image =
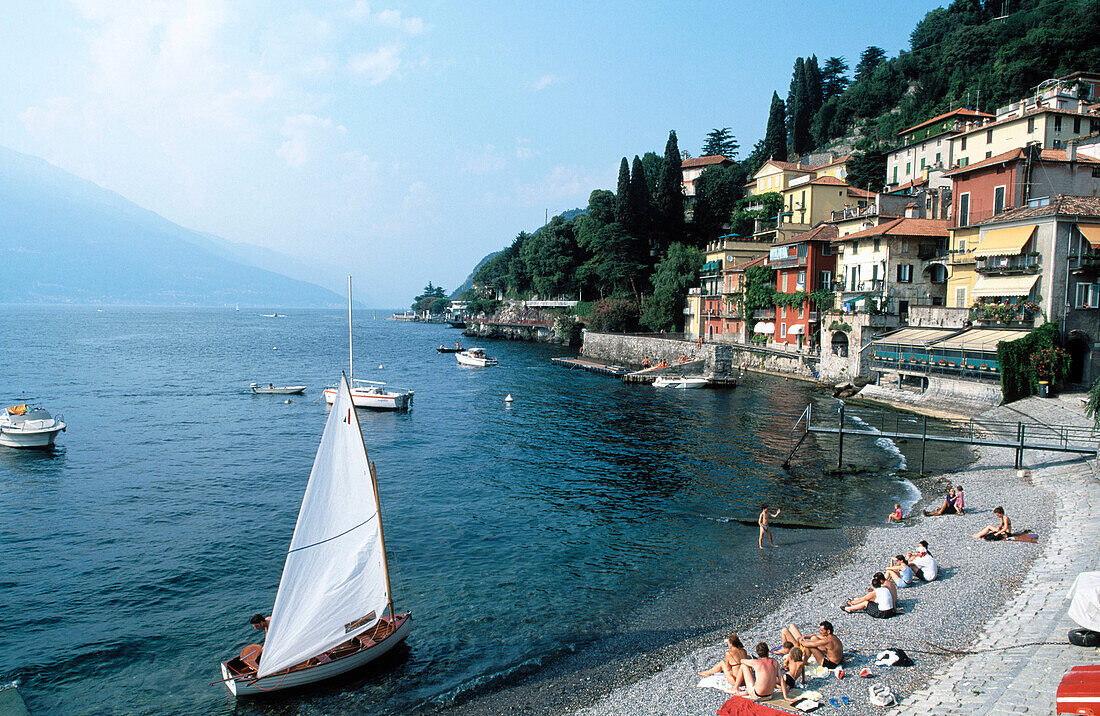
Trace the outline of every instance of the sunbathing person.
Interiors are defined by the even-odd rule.
[[[757,645],[755,650],[759,658],[742,660],[740,667],[740,674],[734,686],[742,684],[746,687],[745,697],[753,700],[760,699],[766,699],[772,696],[778,685],[784,698],[788,698],[789,690],[785,679],[780,679],[780,668],[778,662],[769,656],[769,647],[762,642]]]
[[[891,617],[896,614],[895,603],[890,591],[884,586],[882,580],[876,576],[871,583],[871,589],[862,597],[849,601],[846,606],[842,607],[843,611],[850,613],[862,610],[871,617],[882,619]]]
[[[911,586],[915,575],[911,566],[907,558],[902,555],[898,555],[891,561],[891,565],[884,570],[888,579],[894,583],[896,587],[907,587]]]
[[[805,672],[806,656],[801,647],[797,646],[792,646],[789,651],[783,666],[786,673],[782,674],[788,692],[796,688],[797,683],[801,680],[804,685],[806,680]]]
[[[822,666],[828,669],[833,669],[842,664],[844,659],[842,643],[833,633],[833,625],[827,621],[821,621],[818,635],[802,636],[796,625],[792,624],[782,631],[781,637],[783,641],[789,641],[802,647],[805,654],[812,657]]]
[[[726,640],[728,648],[722,660],[710,669],[698,672],[699,676],[706,677],[715,674],[720,671],[724,672],[729,682],[733,684],[736,679],[741,661],[748,658],[748,654],[737,634],[730,634]]]
[[[912,553],[907,556],[910,564],[913,568],[914,574],[923,581],[928,582],[935,580],[938,576],[938,566],[934,559],[929,552],[927,542],[922,540],[919,544],[916,553]]]
[[[999,506],[992,511],[999,517],[999,524],[995,525],[988,525],[978,533],[972,535],[972,537],[994,541],[1005,539],[1012,535],[1011,522],[1005,513],[1003,507]]]
[[[940,516],[948,514],[955,514],[956,510],[955,506],[956,492],[954,488],[949,486],[947,492],[941,505],[938,509],[930,511],[925,511],[925,516]]]
[[[884,587],[890,591],[895,605],[898,603],[897,587],[893,581],[887,578],[883,572],[876,572],[872,577],[878,579],[882,582]]]

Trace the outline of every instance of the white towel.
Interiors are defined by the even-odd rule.
[[[701,688],[713,688],[729,694],[735,694],[739,692],[731,686],[723,671],[710,676],[704,677],[700,680],[697,686]]]

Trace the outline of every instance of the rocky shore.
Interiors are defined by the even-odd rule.
[[[821,691],[826,699],[848,697],[845,714],[882,713],[868,702],[868,685],[882,682],[890,687],[907,713],[993,713],[1037,708],[1038,713],[1052,713],[1057,682],[1069,663],[1100,663],[1100,654],[1068,645],[1065,635],[1065,589],[1076,573],[1100,566],[1100,488],[1091,463],[1062,453],[1027,453],[1027,471],[1013,470],[1013,452],[1000,448],[980,448],[977,461],[956,473],[944,476],[941,484],[964,484],[968,502],[966,515],[935,518],[912,516],[903,525],[874,528],[842,559],[818,566],[816,579],[792,579],[788,597],[765,617],[747,622],[743,615],[729,614],[729,631],[738,631],[747,647],[761,641],[777,646],[781,628],[792,621],[811,634],[822,619],[831,620],[849,655],[846,678],[813,678],[807,687]],[[717,634],[711,642],[648,677],[624,686],[607,685],[608,693],[600,702],[575,712],[587,716],[638,713],[673,716],[714,713],[730,696],[717,690],[697,688],[697,672],[714,664],[724,652]],[[912,550],[920,539],[927,540],[941,568],[939,580],[900,591],[899,602],[905,613],[889,620],[874,620],[862,615],[841,613],[846,599],[864,594],[872,574],[886,565],[892,555]],[[1034,398],[984,412],[985,420],[1087,425],[1078,402],[1071,395],[1055,401]],[[1002,504],[1016,526],[1039,532],[1039,543],[975,541],[969,536],[993,520],[992,508]],[[891,646],[905,649],[916,663],[910,667],[876,667],[874,654]],[[1054,644],[991,652],[986,649],[1046,640]],[[1045,619],[1041,640],[1026,629],[1029,620]],[[1014,688],[1010,682],[1025,674],[1035,682],[1030,689]],[[913,512],[939,502],[940,495],[929,495]],[[870,680],[853,676],[865,666],[875,675]],[[945,652],[983,650],[962,659]],[[1006,622],[1018,625],[1015,632],[1005,627]],[[809,551],[804,556],[811,564],[815,556]],[[776,532],[782,550],[783,531]]]

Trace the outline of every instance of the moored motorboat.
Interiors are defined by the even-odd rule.
[[[255,394],[264,394],[287,395],[302,394],[305,390],[307,386],[277,386],[273,383],[269,383],[266,387],[256,383],[250,383],[251,392]]]
[[[46,409],[35,407],[30,409],[25,403],[7,408],[0,412],[0,446],[16,448],[50,448],[54,443],[59,433],[67,429],[62,416],[53,417]]]
[[[456,354],[456,358],[459,364],[474,367],[486,367],[499,365],[497,359],[489,357],[483,349],[479,348],[470,348]]]
[[[458,353],[463,350],[457,343],[456,346],[452,348],[441,345],[437,348],[437,353]]]
[[[387,389],[387,384],[383,382],[358,379],[352,379],[351,395],[355,408],[366,408],[382,410],[395,410],[402,411],[411,409],[415,392],[411,390]],[[337,392],[336,387],[328,387],[323,392],[326,404],[333,405]]]
[[[247,645],[238,656],[221,663],[222,681],[235,696],[257,695],[301,686],[334,677],[374,661],[405,640],[411,628],[411,613],[395,614],[390,585],[374,465],[368,457],[347,377],[343,375],[315,458],[285,562],[264,645]]]
[[[697,389],[706,387],[708,383],[707,379],[702,377],[680,376],[657,376],[654,381],[653,386],[660,388],[662,387],[684,389]]]

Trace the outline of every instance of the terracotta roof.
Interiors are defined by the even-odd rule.
[[[1029,207],[1021,207],[1007,210],[991,219],[981,222],[981,225],[1007,222],[1015,220],[1058,215],[1100,217],[1100,197],[1091,197],[1058,195],[1051,199],[1050,203],[1044,206]]]
[[[875,197],[876,193],[850,186],[847,193],[850,197],[871,199]]]
[[[907,218],[899,218],[876,226],[835,239],[833,243],[837,243],[853,239],[878,236],[948,237],[947,220],[942,220]]]
[[[970,118],[992,118],[994,115],[966,108],[960,108],[937,116],[899,132],[897,136],[900,136],[951,117]]]
[[[1021,161],[1027,158],[1024,148],[1016,148],[972,164],[946,172],[944,176],[954,176],[990,166],[1013,161]],[[1066,149],[1042,149],[1039,158],[1042,162],[1058,162],[1065,163],[1069,162]],[[1088,164],[1100,164],[1100,159],[1078,152],[1076,161]]]
[[[818,177],[808,182],[809,184],[822,185],[848,186],[848,183],[838,178],[831,176],[821,176],[823,177]]]
[[[900,185],[888,193],[893,193],[910,189],[914,189],[925,184],[926,180],[922,177]]]
[[[792,238],[782,241],[773,242],[772,246],[778,246],[796,244],[811,241],[831,241],[837,238],[838,234],[838,230],[836,226],[831,224],[821,223],[808,231],[796,234]]]
[[[819,170],[843,164],[847,163],[851,158],[853,154],[848,154],[841,157],[826,164],[815,167],[816,170]]]
[[[808,165],[799,164],[775,160],[768,160],[765,164],[771,164],[785,171],[794,171],[806,173],[811,173],[816,169]]]
[[[732,163],[733,161],[721,155],[709,155],[701,157],[691,158],[682,161],[681,167],[686,168],[706,166],[728,162]]]
[[[760,256],[760,257],[728,267],[724,270],[727,272],[738,272],[754,266],[763,265],[767,257],[768,256]]]

